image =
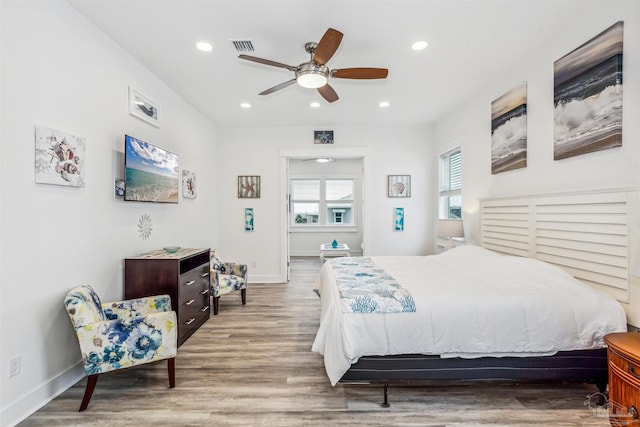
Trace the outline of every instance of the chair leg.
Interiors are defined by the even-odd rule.
[[[89,375],[87,381],[86,387],[83,399],[78,412],[81,412],[87,409],[90,400],[94,391],[98,377],[98,373],[93,375]]]
[[[216,315],[218,314],[219,306],[219,298],[221,297],[214,297],[213,307],[214,309],[214,315]]]
[[[242,289],[241,290],[241,294],[242,304],[245,305],[246,305],[246,288]]]
[[[169,384],[169,388],[174,388],[175,386],[175,358],[170,358],[166,361],[168,362],[168,366]]]

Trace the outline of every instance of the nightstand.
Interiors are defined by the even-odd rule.
[[[640,333],[633,332],[607,334],[603,339],[608,346],[609,392],[608,398],[610,423],[614,426],[628,425],[638,419],[638,408],[640,408]]]

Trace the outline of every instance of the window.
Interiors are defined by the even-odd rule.
[[[314,224],[318,223],[319,219],[320,191],[320,180],[310,180],[292,180],[291,185],[292,200],[293,214],[292,218],[294,224]]]
[[[354,179],[291,179],[291,186],[292,225],[354,225],[354,193],[355,186]]]
[[[461,196],[462,184],[462,153],[459,147],[440,156],[439,174],[440,188],[439,192],[440,196],[439,209],[440,207],[439,217],[442,219],[461,219],[461,212],[462,200]]]

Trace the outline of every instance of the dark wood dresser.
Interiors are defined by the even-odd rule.
[[[640,333],[632,332],[607,334],[604,340],[608,347],[609,389],[608,401],[609,409],[609,418],[611,425],[616,426],[633,424],[638,418],[638,408],[640,408]]]
[[[136,257],[125,259],[125,268],[124,293],[126,299],[163,294],[171,295],[172,309],[176,312],[178,322],[178,347],[190,336],[210,317],[210,300],[209,295],[210,283],[209,276],[210,249],[181,249],[173,254],[169,254],[163,250],[156,251]]]

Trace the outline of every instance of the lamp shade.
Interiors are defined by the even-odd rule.
[[[464,237],[463,220],[440,219],[438,222],[438,228],[437,233],[438,237],[443,237],[447,238],[452,237]]]

